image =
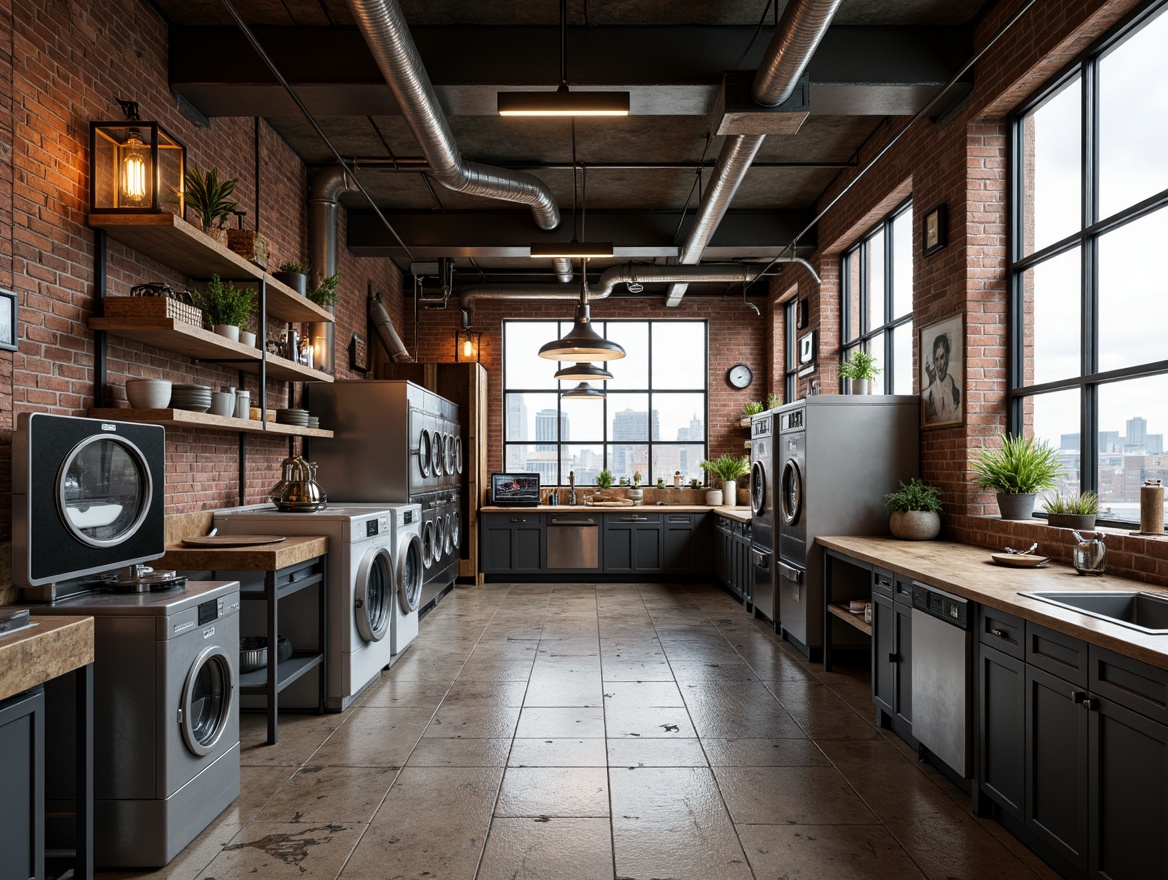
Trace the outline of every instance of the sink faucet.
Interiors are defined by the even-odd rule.
[[[577,498],[575,484],[575,478],[574,471],[570,471],[569,476],[570,493],[569,504],[572,505],[577,505]]]

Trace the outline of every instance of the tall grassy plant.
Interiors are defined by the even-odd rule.
[[[1001,448],[990,448],[983,445],[971,462],[976,481],[981,488],[1003,494],[1030,494],[1052,488],[1055,481],[1063,472],[1057,451],[1046,442],[1031,436],[1001,435]]]
[[[192,163],[187,170],[184,181],[184,191],[185,205],[198,214],[203,232],[208,232],[214,227],[223,227],[227,220],[239,203],[230,199],[237,182],[236,178],[220,180],[218,171],[215,167],[204,172]]]
[[[750,468],[750,461],[748,456],[737,457],[727,453],[712,461],[706,460],[700,462],[699,466],[708,472],[715,474],[722,480],[735,480],[749,472]]]

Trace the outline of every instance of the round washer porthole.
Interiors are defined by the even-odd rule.
[[[192,753],[200,757],[209,754],[215,747],[221,737],[231,710],[234,686],[229,659],[221,646],[209,646],[198,654],[186,678],[181,696],[180,729],[185,744]]]
[[[444,472],[443,470],[444,448],[444,435],[435,430],[432,435],[432,441],[431,468],[434,476],[442,476]]]
[[[391,606],[394,589],[394,573],[389,551],[382,546],[367,552],[359,566],[355,585],[354,618],[361,637],[367,642],[381,641],[389,632]]]
[[[133,536],[145,521],[150,510],[154,488],[150,469],[143,453],[133,442],[116,435],[103,434],[86,438],[73,447],[60,466],[56,483],[58,513],[62,522],[73,537],[89,546],[103,548],[118,546]]]
[[[792,525],[798,520],[801,511],[802,491],[802,477],[798,466],[793,460],[789,460],[784,463],[780,484],[781,511],[786,524]]]
[[[443,516],[443,521],[445,537],[443,548],[445,554],[449,554],[453,552],[454,543],[454,537],[452,533],[452,515],[448,513]]]
[[[423,477],[429,477],[430,471],[432,454],[430,433],[427,429],[422,429],[419,434],[419,443],[418,450],[419,468]]]
[[[750,491],[752,512],[756,517],[764,514],[767,501],[766,497],[765,476],[765,467],[761,461],[756,461],[752,467]]]
[[[453,551],[460,551],[460,514],[456,513],[452,515],[449,533]]]
[[[422,567],[422,543],[417,535],[411,535],[406,543],[399,549],[398,594],[399,605],[404,613],[410,613],[416,611],[419,605],[423,586]]]
[[[463,453],[461,437],[455,437],[455,469],[457,474],[463,474]]]
[[[428,570],[432,565],[434,561],[434,525],[433,521],[429,521],[424,524],[422,537],[423,567]]]

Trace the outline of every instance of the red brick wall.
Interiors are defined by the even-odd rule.
[[[249,229],[258,226],[270,241],[273,261],[306,260],[308,170],[270,126],[249,118],[213,119],[210,129],[200,129],[178,112],[167,83],[166,24],[149,4],[135,0],[97,0],[91,3],[43,3],[36,0],[13,0],[11,17],[0,14],[0,285],[17,291],[20,312],[19,352],[0,352],[0,555],[0,602],[11,600],[8,557],[10,530],[10,454],[15,415],[28,410],[83,415],[94,403],[94,336],[87,326],[94,298],[94,235],[85,224],[88,204],[88,125],[91,120],[121,118],[115,97],[138,101],[143,119],[156,119],[187,146],[188,161],[240,180],[234,193]],[[239,436],[233,432],[172,430],[168,432],[166,513],[183,513],[238,503]],[[227,367],[195,362],[169,352],[110,336],[108,352],[107,405],[124,405],[124,379],[148,375],[217,386],[239,384],[239,373]],[[371,280],[385,292],[391,313],[401,316],[400,273],[387,261],[357,259],[343,252],[338,259],[342,277],[336,327],[338,377],[350,376],[345,348],[353,331],[366,335],[365,294]],[[182,290],[195,282],[109,239],[107,281],[109,295],[126,295],[133,284],[160,279]],[[247,502],[261,501],[279,476],[279,463],[289,450],[288,439],[247,435]],[[269,383],[269,398],[284,406],[286,385]],[[243,383],[257,396],[256,378],[248,376]]]

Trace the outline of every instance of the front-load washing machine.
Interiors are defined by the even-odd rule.
[[[215,511],[214,524],[221,534],[267,534],[289,536],[327,536],[329,543],[327,570],[328,587],[327,707],[337,712],[347,707],[393,660],[391,628],[398,576],[393,556],[393,513],[388,505],[359,507],[335,506],[312,512],[283,512],[268,504]],[[290,698],[288,706],[297,705]]]
[[[86,615],[94,617],[93,747],[94,751],[94,861],[100,867],[146,868],[166,865],[233,802],[240,792],[240,754],[237,679],[240,594],[237,582],[188,581],[184,586],[148,592],[119,593],[101,589],[77,594],[35,608],[36,615]],[[56,756],[46,767],[46,799],[49,817],[70,810],[74,792],[73,683],[69,676],[45,686],[50,717],[69,721],[48,726],[48,753]],[[50,847],[71,845],[72,831],[49,818],[45,834]]]
[[[423,561],[422,525],[423,519],[421,505],[408,503],[385,505],[352,504],[344,503],[345,508],[366,508],[388,509],[392,515],[390,525],[396,581],[391,624],[391,663],[396,661],[417,635],[419,630],[419,611],[422,595],[424,566]]]

